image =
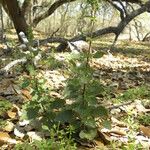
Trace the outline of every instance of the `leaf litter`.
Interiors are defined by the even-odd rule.
[[[102,83],[112,88],[114,91],[112,99],[116,99],[125,91],[129,89],[136,88],[140,86],[145,85],[149,87],[150,79],[150,62],[146,62],[138,58],[130,58],[126,56],[119,54],[113,54],[109,52],[104,55],[101,58],[93,59],[90,65],[95,70],[93,75],[97,78],[99,78]],[[142,97],[136,98],[136,95],[132,100],[130,95],[127,99],[127,101],[131,101],[129,104],[121,101],[124,104],[121,106],[116,104],[112,101],[107,102],[107,108],[114,108],[110,110],[111,122],[111,129],[106,129],[100,126],[99,127],[99,137],[101,141],[96,140],[97,147],[102,145],[106,148],[104,145],[112,142],[113,141],[118,141],[126,145],[130,140],[130,136],[134,139],[137,144],[142,144],[146,148],[150,147],[150,127],[140,124],[134,129],[132,129],[129,123],[121,119],[124,116],[129,119],[131,117],[131,121],[135,122],[132,119],[138,116],[150,113],[150,108],[143,104],[147,97]],[[27,100],[31,100],[32,96],[28,89],[20,89],[14,81],[17,79],[8,79],[10,78],[1,80],[0,89],[0,95],[15,104],[12,108],[6,111],[6,115],[2,116],[6,121],[7,126],[1,129],[0,136],[0,143],[3,148],[6,147],[6,150],[9,144],[11,145],[19,143],[23,140],[24,137],[28,136],[31,142],[33,139],[40,140],[46,136],[42,133],[36,131],[35,127],[30,124],[29,120],[20,120],[21,110],[21,104]],[[39,78],[43,76],[46,80],[45,86],[57,89],[51,93],[54,97],[61,97],[60,89],[64,88],[68,75],[64,74],[63,69],[56,69],[54,70],[41,70],[38,75]],[[64,64],[66,60],[65,57],[69,55],[69,53],[62,53],[60,54],[55,54],[56,59],[61,60]],[[13,132],[13,136],[10,134],[10,132]],[[84,143],[83,145],[88,146]],[[150,97],[147,98],[150,99]]]

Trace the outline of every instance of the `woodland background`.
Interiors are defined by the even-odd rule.
[[[0,149],[29,150],[51,150],[100,149],[109,149],[138,150],[143,149],[148,150],[150,147],[150,56],[150,0],[10,0],[0,0],[0,145]]]

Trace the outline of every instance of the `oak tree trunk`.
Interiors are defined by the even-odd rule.
[[[23,13],[20,8],[17,0],[11,0],[11,3],[10,0],[5,0],[6,5],[8,13],[13,22],[15,28],[17,33],[20,41],[22,42],[20,37],[19,36],[19,34],[21,31],[24,32],[27,37],[28,37],[28,26],[26,22],[25,17]]]

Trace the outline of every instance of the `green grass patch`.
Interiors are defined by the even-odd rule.
[[[8,100],[4,99],[0,99],[0,116],[4,114],[6,111],[10,109],[12,105]]]
[[[12,105],[8,100],[4,99],[0,99],[0,128],[2,128],[6,125],[6,121],[2,118],[3,116],[6,112],[6,111],[10,109]]]
[[[138,87],[130,89],[129,89],[126,91],[120,94],[117,98],[118,99],[122,101],[127,101],[134,100],[139,98],[146,99],[144,98],[150,99],[150,87],[148,86],[140,86],[142,87]]]
[[[150,125],[150,114],[145,114],[143,115],[138,117],[138,119],[139,123],[145,125],[146,126]]]

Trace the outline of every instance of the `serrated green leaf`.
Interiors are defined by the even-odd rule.
[[[27,115],[28,119],[35,119],[38,115],[38,111],[39,113],[40,108],[41,107],[37,106],[31,109],[27,109]]]
[[[0,99],[0,118],[1,116],[1,115],[11,108],[12,105],[8,100],[4,99]]]
[[[102,123],[103,126],[108,129],[111,129],[111,122],[107,120],[104,120]]]
[[[102,106],[97,106],[99,107],[95,107],[93,111],[93,115],[96,117],[107,117],[108,116],[108,112],[106,108]]]
[[[52,102],[50,103],[52,104],[49,104],[51,109],[56,109],[63,108],[64,104],[65,106],[65,101],[60,99],[56,99]]]
[[[103,85],[98,82],[100,81],[94,80],[92,81],[90,81],[92,82],[88,84],[86,90],[86,94],[88,98],[90,95],[92,96],[95,96],[103,93],[104,91],[104,86]]]
[[[24,118],[26,118],[30,120],[30,119],[34,119],[39,116],[38,115],[40,109],[40,105],[38,105],[38,102],[34,101],[30,101],[30,102],[23,106],[23,108],[24,114],[23,112]]]
[[[93,55],[93,58],[101,58],[104,54],[104,52],[98,51]]]
[[[28,87],[30,85],[30,81],[31,80],[27,79],[22,83],[22,86],[20,87],[24,88]]]
[[[63,123],[67,122],[71,122],[73,120],[74,116],[73,112],[70,110],[65,110],[63,111],[58,113],[55,119],[55,121],[61,122],[65,122]]]
[[[85,121],[83,120],[85,125],[88,127],[92,128],[96,128],[96,123],[95,119],[91,118],[87,119]]]
[[[49,127],[45,125],[42,125],[42,129],[45,130],[49,130]]]

